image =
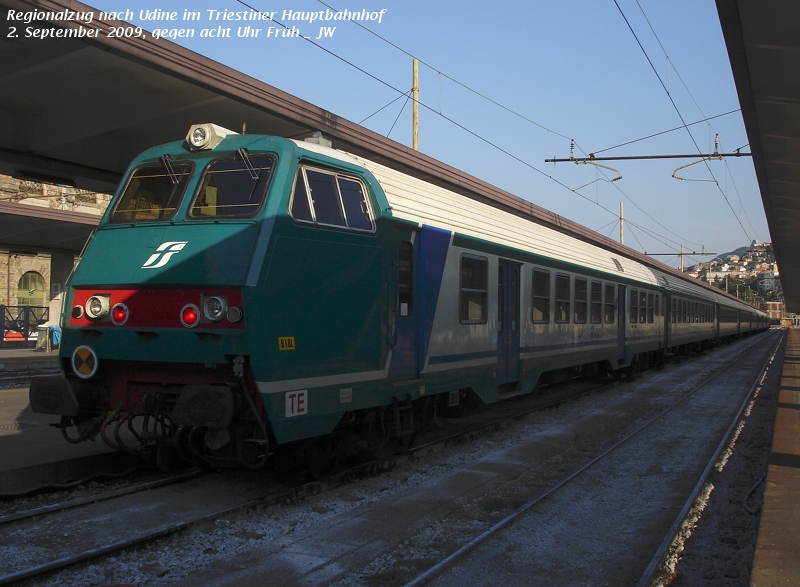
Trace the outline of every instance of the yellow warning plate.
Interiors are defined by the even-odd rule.
[[[295,350],[295,339],[292,335],[292,337],[279,337],[278,340],[279,346],[279,350],[283,351],[290,350]]]

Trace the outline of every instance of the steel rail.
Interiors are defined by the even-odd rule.
[[[766,374],[773,363],[780,346],[784,343],[786,336],[782,335],[771,352],[770,358],[763,367],[750,388],[738,410],[700,477],[696,485],[672,525],[667,532],[664,539],[642,575],[636,587],[648,587],[653,581],[671,547],[678,535],[686,519],[698,496],[705,485],[712,470],[724,448],[729,444],[733,432],[741,419],[743,412],[751,401],[756,389],[763,386]]]
[[[109,491],[81,498],[23,511],[8,515],[0,516],[0,526],[10,523],[62,511],[127,495],[191,479],[204,474],[203,470],[195,469],[166,478],[152,481],[124,488]],[[131,472],[126,470],[126,474]]]
[[[738,362],[740,358],[750,352],[760,342],[760,338],[741,351],[725,365],[709,375],[697,384],[689,391],[658,414],[647,421],[587,463],[547,490],[524,504],[488,529],[415,578],[406,583],[404,587],[420,587],[427,584],[462,559],[469,553],[510,524],[518,519],[543,500],[567,485],[623,445],[666,415],[705,386],[711,381],[724,373]]]

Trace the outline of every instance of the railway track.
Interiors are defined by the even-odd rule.
[[[229,484],[212,475],[201,480],[191,480],[181,485],[181,493],[170,493],[169,487],[156,488],[133,497],[128,495],[121,506],[122,496],[76,509],[70,514],[48,516],[49,520],[32,524],[30,519],[15,526],[10,519],[3,529],[6,536],[25,541],[36,549],[47,549],[47,557],[17,557],[17,568],[0,577],[0,586],[34,580],[43,581],[60,571],[103,556],[118,555],[122,552],[192,528],[207,526],[233,518],[249,510],[266,508],[271,505],[294,503],[346,484],[352,479],[395,467],[395,457],[350,467],[321,482],[283,484],[265,481],[264,476],[251,475],[249,481],[241,477]],[[569,400],[576,395],[574,388],[570,394],[548,400],[528,397],[528,407],[520,409],[522,402],[508,412],[485,419],[480,428],[473,427],[450,434],[441,431],[430,441],[415,447],[411,454],[423,454],[435,447],[457,442],[460,438],[480,436],[524,415]],[[58,541],[81,544],[79,551],[69,552],[64,547],[58,553],[52,544],[42,545],[19,529],[25,526],[35,526],[37,537],[66,527],[68,536],[62,536]],[[580,394],[587,394],[607,386],[580,382]],[[0,569],[8,568],[12,561],[0,545],[0,559],[5,559],[5,565],[0,564]],[[145,527],[144,518],[157,519],[161,522]],[[105,528],[98,536],[92,529],[99,524]],[[214,496],[213,508],[207,502],[210,495]],[[4,542],[6,550],[10,542],[7,538]],[[165,511],[157,509],[167,503]],[[570,485],[569,479],[559,486]],[[131,511],[133,520],[125,517]],[[125,537],[112,540],[108,536]],[[231,482],[229,471],[225,476]]]
[[[29,385],[32,378],[36,377],[55,376],[60,375],[60,368],[56,367],[54,368],[46,368],[29,370],[7,371],[0,373],[0,388],[22,385]]]
[[[40,521],[47,515],[65,511],[91,504],[122,497],[135,493],[195,478],[203,474],[201,470],[194,469],[187,472],[178,472],[173,475],[160,479],[143,483],[134,484],[127,487],[100,492],[89,496],[32,508],[5,515],[0,515],[0,529],[9,524],[36,520]],[[123,475],[129,475],[131,471],[125,471]]]
[[[105,527],[104,535],[125,536],[121,539],[108,539],[85,532],[65,533],[59,541],[60,554],[49,543],[47,547],[49,559],[0,576],[0,585],[10,585],[47,577],[74,566],[167,537],[176,533],[257,507],[264,507],[294,501],[319,493],[323,487],[337,487],[356,477],[361,477],[392,468],[397,459],[429,451],[439,446],[486,434],[526,415],[610,387],[614,383],[583,380],[575,380],[572,386],[552,386],[549,394],[539,397],[518,398],[522,401],[495,405],[486,417],[476,417],[478,426],[468,418],[454,431],[434,431],[424,443],[414,445],[405,453],[349,466],[322,480],[305,483],[281,484],[267,481],[256,473],[244,473],[245,480],[238,474],[227,472],[235,481],[227,488],[240,497],[232,500],[221,500],[217,507],[193,509],[170,523],[158,524],[133,532],[125,532],[124,512],[113,519],[114,510],[133,510],[133,516],[138,517],[138,509],[150,509],[150,504],[176,499],[166,494],[175,483],[187,483],[203,474],[195,470],[168,478],[70,501],[37,508],[0,517],[0,528],[8,536],[26,537],[24,527],[34,527],[38,536],[49,532],[45,528],[63,528],[87,525],[87,521],[112,518],[114,527]],[[144,491],[148,492],[148,503],[131,506],[127,498]],[[203,497],[210,492],[216,495],[220,493],[198,484],[190,493]],[[190,502],[199,500],[184,493],[179,496],[182,502]]]
[[[419,587],[430,584],[443,585],[475,584],[475,568],[490,568],[498,551],[511,550],[519,546],[514,544],[519,536],[509,539],[502,534],[513,526],[519,524],[540,505],[588,477],[597,466],[614,458],[616,470],[624,470],[623,462],[630,459],[624,451],[640,451],[642,444],[636,445],[658,426],[664,426],[667,419],[678,415],[678,411],[723,377],[730,376],[731,372],[748,353],[758,352],[755,343],[730,360],[727,364],[687,390],[660,412],[575,471],[533,498],[434,565],[405,583],[405,587]],[[676,519],[668,529],[646,568],[637,581],[631,583],[630,577],[594,575],[597,584],[635,584],[639,587],[649,587],[657,577],[663,577],[669,574],[667,557],[680,549],[680,532],[688,524],[687,515],[704,489],[708,492],[706,480],[724,448],[731,442],[731,436],[758,386],[763,384],[765,373],[775,356],[782,341],[782,337],[770,350],[769,359],[756,380],[747,390],[736,411],[716,443],[716,449],[712,451],[694,487],[685,500]],[[611,542],[615,534],[623,533],[614,521],[603,520],[610,527],[594,537],[604,536]],[[534,584],[542,583],[542,577],[530,578]],[[587,578],[576,578],[576,582],[582,585]],[[637,472],[633,475],[647,476],[646,472]],[[493,581],[509,580],[494,576]],[[531,527],[526,525],[519,533],[523,533]]]

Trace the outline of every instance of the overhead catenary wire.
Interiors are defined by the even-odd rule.
[[[666,58],[668,63],[675,72],[684,88],[694,103],[700,113],[705,117],[706,115],[677,69],[672,62],[667,52],[653,26],[643,8],[639,0],[635,0],[643,16]],[[731,179],[734,184],[735,191],[743,212],[751,229],[756,232],[754,227],[741,200],[741,197],[731,174]],[[730,174],[730,168],[727,161],[723,160],[725,166]],[[709,122],[709,126],[718,137],[717,132]]]
[[[419,105],[425,109],[439,116],[451,124],[532,170],[604,211],[616,217],[618,213],[580,193],[553,176],[545,172],[511,152],[460,123],[450,117],[440,113],[434,108],[420,101]],[[403,91],[361,67],[339,55],[308,37],[299,37],[338,60],[346,64],[379,83],[401,95],[406,95]],[[568,137],[517,113],[494,100],[442,73],[444,77],[500,107],[522,118],[540,128],[563,138]],[[661,227],[682,240],[686,240],[667,228],[648,214],[626,194],[620,190],[623,195],[638,209]],[[370,33],[383,40],[404,53],[411,56],[411,54],[355,21],[351,21]],[[236,2],[254,11],[258,10],[243,0],[236,0]],[[274,24],[288,30],[288,26],[277,20],[272,20]],[[318,1],[329,8],[334,9],[320,0],[319,0]],[[423,60],[419,62],[427,65]],[[651,230],[646,233],[652,234]]]
[[[617,1],[618,0],[614,0],[614,3],[643,54],[666,94],[675,111],[680,119],[699,154],[701,151],[694,137],[686,126],[686,122],[683,117],[673,98],[646,51],[624,12]],[[748,241],[752,240],[739,217],[730,202],[727,196],[721,189],[709,165],[705,162],[707,170],[714,180],[718,189],[746,236]]]
[[[592,151],[591,154],[596,155],[603,152],[615,149],[653,138],[683,129],[688,126],[692,126],[718,118],[733,114],[741,111],[741,109],[737,109],[689,123],[686,125],[681,125],[673,128],[648,135],[647,136],[632,140],[599,150]],[[739,151],[747,145],[733,151]]]
[[[357,123],[361,125],[368,120],[390,106],[405,96],[408,97],[410,94],[410,92],[406,92],[405,94],[401,94],[385,105],[379,109]]]
[[[438,111],[426,106],[426,108],[438,114],[447,120],[442,114],[441,97],[441,78],[443,77],[449,80],[468,91],[484,99],[502,109],[530,123],[539,128],[562,138],[574,140],[523,115],[467,85],[446,74],[432,65],[421,59],[357,21],[351,21],[357,26],[406,55],[418,61],[439,75],[439,106]],[[617,189],[631,204],[648,218],[662,228],[679,239],[683,242],[693,242],[678,235],[648,213],[620,188],[615,184]],[[574,193],[595,204],[600,205],[581,194],[577,194],[577,190],[582,189],[586,184],[574,189],[562,185]],[[332,10],[338,10],[322,0],[316,0],[322,5]],[[585,154],[584,150],[576,143],[579,150]],[[549,179],[555,180],[552,176],[546,175]],[[614,182],[606,177],[606,182]],[[605,210],[615,214],[604,207],[599,206]],[[717,116],[723,116],[730,113],[726,113]]]

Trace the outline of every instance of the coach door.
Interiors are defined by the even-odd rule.
[[[671,347],[672,327],[671,321],[672,311],[672,298],[670,294],[665,294],[662,313],[664,317],[665,347],[670,348]]]
[[[519,329],[520,299],[519,291],[520,287],[520,265],[508,261],[500,260],[498,272],[498,386],[519,380],[519,346],[520,342]]]
[[[626,327],[627,311],[626,286],[622,285],[618,285],[617,306],[618,345],[618,360],[622,360],[625,359],[626,353]]]
[[[402,241],[399,245],[396,265],[398,288],[396,302],[393,338],[393,356],[389,376],[395,379],[414,379],[418,377],[419,371],[419,317],[421,310],[417,302],[418,266],[418,246],[409,241]]]

